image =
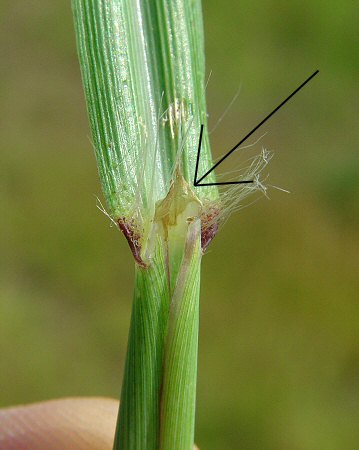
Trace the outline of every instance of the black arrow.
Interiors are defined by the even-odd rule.
[[[197,179],[198,173],[198,169],[200,157],[200,153],[202,141],[203,129],[204,127],[202,123],[201,127],[195,171],[194,182],[194,186],[198,187],[199,186],[222,185],[231,184],[238,184],[253,183],[253,180],[240,181],[228,182],[204,183],[199,183],[203,180],[230,155],[244,142],[260,127],[274,114],[287,102],[297,93],[315,76],[320,72],[317,70],[308,78],[283,101],[270,113],[254,128],[228,152],[209,170],[204,174],[201,178]]]

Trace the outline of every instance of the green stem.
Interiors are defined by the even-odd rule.
[[[169,316],[168,332],[166,339],[161,418],[161,450],[192,450],[194,441],[197,367],[199,311],[200,273],[201,252],[200,241],[200,225],[198,221],[189,226],[184,255],[171,301]]]
[[[200,271],[201,252],[200,223],[198,219],[191,221],[185,220],[197,206],[197,201],[192,197],[184,180],[179,177],[162,205],[158,206],[157,222],[159,230],[155,257],[149,269],[137,269],[135,295],[124,380],[114,450],[192,450],[194,439],[194,426],[196,391]],[[182,200],[173,203],[172,197]]]
[[[136,266],[136,276],[134,300],[125,371],[123,383],[118,424],[115,441],[114,449],[138,450],[143,449],[154,450],[158,448],[158,432],[160,425],[159,404],[162,379],[163,351],[169,305],[169,295],[163,246],[158,242],[156,252],[151,267],[145,270]]]

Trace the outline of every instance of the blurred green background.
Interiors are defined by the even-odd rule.
[[[276,153],[269,167],[270,183],[292,191],[290,195],[271,188],[269,201],[264,198],[233,216],[211,246],[203,265],[197,423],[196,439],[202,450],[359,450],[359,232],[359,162],[358,151],[359,49],[358,34],[359,10],[355,2],[266,0],[259,2],[205,0],[204,7],[208,72],[213,71],[207,90],[210,121],[212,128],[241,85],[239,99],[211,137],[215,156],[222,155],[313,72],[319,68],[320,74],[256,133],[252,141],[267,132],[253,151],[259,151],[262,145]],[[0,26],[1,222],[0,344],[1,348],[0,395],[1,406],[66,396],[91,395],[119,397],[132,302],[133,264],[126,242],[95,207],[95,195],[101,195],[89,134],[73,32],[70,2],[50,2],[42,0],[2,0]],[[237,162],[240,155],[234,155],[222,167],[223,172]]]

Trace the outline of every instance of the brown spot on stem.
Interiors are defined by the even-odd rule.
[[[210,243],[217,233],[218,229],[218,216],[219,212],[218,209],[211,208],[202,214],[201,221],[201,246],[203,254],[207,249]]]
[[[118,221],[119,228],[126,238],[128,242],[130,248],[135,260],[138,265],[143,268],[148,268],[148,265],[142,260],[141,255],[141,245],[139,244],[140,240],[140,234],[136,230],[132,223],[126,222],[124,218],[119,218]]]

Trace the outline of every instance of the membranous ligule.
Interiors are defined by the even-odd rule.
[[[205,252],[209,244],[216,234],[218,229],[218,205],[214,203],[202,203],[185,179],[178,168],[175,172],[174,178],[171,184],[167,195],[164,199],[157,202],[154,216],[147,236],[136,224],[133,220],[124,218],[118,219],[119,228],[125,236],[128,242],[136,263],[141,267],[145,269],[151,264],[151,259],[157,240],[162,241],[169,249],[171,256],[182,252],[185,244],[188,232],[188,227],[196,222],[199,222],[202,253]]]

